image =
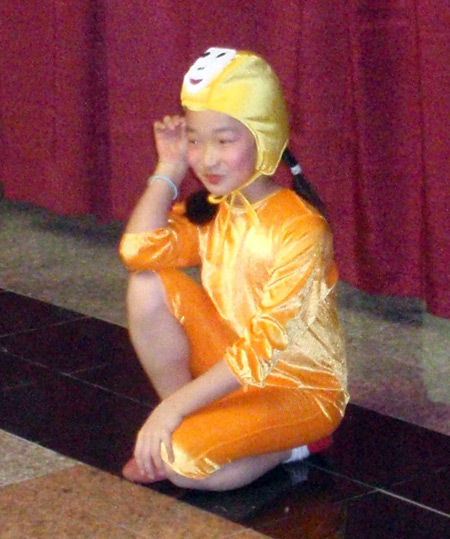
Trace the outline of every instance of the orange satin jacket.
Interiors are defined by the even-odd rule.
[[[251,385],[261,387],[272,385],[296,389],[333,391],[341,396],[337,397],[342,414],[347,401],[345,348],[336,310],[336,294],[337,272],[333,257],[332,235],[326,220],[314,209],[289,189],[283,189],[248,207],[231,205],[226,201],[222,202],[213,221],[201,226],[190,223],[184,215],[184,204],[176,204],[170,214],[167,227],[145,233],[125,234],[121,242],[120,253],[128,269],[132,271],[150,270],[157,271],[162,268],[200,265],[202,284],[222,317],[238,335],[236,342],[226,350],[225,358],[233,372],[244,386]]]

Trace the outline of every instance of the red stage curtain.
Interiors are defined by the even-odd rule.
[[[100,220],[126,219],[139,196],[156,160],[152,145],[152,122],[164,114],[177,112],[180,81],[187,66],[205,48],[212,45],[246,48],[260,52],[273,64],[284,84],[292,115],[292,145],[307,174],[325,200],[335,233],[337,255],[342,279],[370,293],[421,297],[433,314],[450,317],[450,173],[447,165],[450,107],[450,6],[438,0],[354,0],[333,5],[327,0],[259,0],[251,3],[238,0],[199,2],[93,0],[36,2],[4,0],[0,8],[0,66],[1,72],[0,163],[1,181],[7,198],[34,203],[62,214],[95,214]],[[197,186],[194,178],[185,184],[185,194]]]

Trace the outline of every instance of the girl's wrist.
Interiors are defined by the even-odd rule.
[[[152,176],[164,176],[170,178],[177,187],[180,185],[187,171],[187,165],[184,164],[159,162]]]
[[[183,393],[179,394],[183,391],[184,385],[183,387],[171,394],[162,401],[161,400],[160,406],[162,405],[163,407],[167,406],[168,408],[174,415],[178,415],[182,420],[187,414],[185,408],[186,403],[182,397]]]
[[[172,200],[174,200],[178,197],[179,193],[178,187],[173,181],[170,177],[163,175],[156,174],[151,176],[148,180],[148,186],[152,185],[155,181],[158,182],[162,182],[171,190],[172,194]]]

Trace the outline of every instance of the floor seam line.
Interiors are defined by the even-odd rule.
[[[450,514],[444,512],[429,506],[400,495],[383,489],[379,489],[379,492],[392,497],[403,501],[421,508],[435,513],[450,519]]]

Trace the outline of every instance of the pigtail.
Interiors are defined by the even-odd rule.
[[[305,177],[300,166],[295,157],[287,147],[283,152],[282,157],[283,161],[288,165],[293,176],[293,187],[294,191],[317,209],[326,218],[326,211],[325,206],[318,194]]]
[[[208,201],[209,192],[205,189],[193,193],[186,198],[186,211],[185,213],[187,217],[192,223],[202,225],[212,220],[216,214],[218,209],[218,205],[212,204]]]

